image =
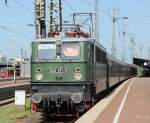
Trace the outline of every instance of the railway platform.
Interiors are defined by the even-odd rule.
[[[137,78],[133,78],[126,81],[120,86],[117,88],[109,95],[96,104],[93,108],[86,113],[79,119],[74,123],[150,123],[150,77],[135,77]]]
[[[28,78],[22,79],[18,78],[18,80],[17,78],[14,82],[13,79],[8,79],[0,80],[0,90],[1,88],[12,87],[17,86],[25,84],[30,84],[31,80]]]
[[[31,83],[30,82],[31,80],[29,78],[25,79],[20,79],[18,78],[14,83],[13,79],[7,79],[9,80],[5,79],[0,81],[0,106],[14,101],[14,98],[15,90],[26,90],[26,92],[27,96],[31,94],[30,89],[31,91],[30,87]]]

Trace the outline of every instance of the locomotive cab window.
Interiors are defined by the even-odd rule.
[[[65,59],[79,59],[80,57],[80,45],[78,44],[62,44],[62,58]]]
[[[56,45],[54,44],[39,44],[38,47],[38,59],[41,60],[45,60],[46,58],[46,60],[50,59],[54,59],[56,56]]]

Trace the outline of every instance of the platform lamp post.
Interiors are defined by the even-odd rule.
[[[9,60],[7,55],[5,56],[6,58],[6,68],[8,69],[9,65]],[[8,70],[7,71],[7,78],[8,76]]]
[[[16,60],[14,58],[13,62],[14,72],[13,79],[13,83],[16,83]]]
[[[115,17],[115,13],[116,9],[113,9],[113,17],[112,18],[113,24],[112,31],[113,29],[112,33],[113,31],[112,38],[112,45],[111,52],[112,56],[116,57],[116,35],[115,37],[116,28],[115,30],[116,26],[115,27],[117,20],[121,20],[119,19],[125,20],[129,18],[127,17]]]

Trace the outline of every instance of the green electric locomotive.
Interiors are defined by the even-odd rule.
[[[89,109],[98,99],[102,92],[107,91],[112,87],[122,81],[136,75],[136,67],[132,65],[127,64],[116,59],[107,54],[105,48],[103,47],[94,40],[90,38],[84,37],[69,37],[63,38],[57,37],[53,38],[39,39],[32,43],[32,65],[31,69],[32,77],[32,107],[34,110],[48,112],[51,114],[63,112],[64,113],[74,113],[72,112],[82,113]]]
[[[32,89],[33,94],[32,95],[33,108],[37,110],[45,109],[50,111],[52,114],[58,111],[74,111],[83,112],[93,104],[96,99],[96,93],[99,93],[107,88],[107,67],[106,54],[105,50],[102,46],[97,44],[93,39],[80,37],[78,38],[58,38],[42,39],[38,39],[38,41],[32,43]],[[95,52],[97,52],[97,57],[95,56]],[[98,60],[97,64],[93,64]],[[98,85],[97,88],[94,86]],[[96,84],[93,83],[96,82]]]

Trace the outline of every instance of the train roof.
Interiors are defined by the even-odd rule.
[[[49,38],[41,38],[35,39],[34,43],[35,42],[49,42],[60,41],[73,42],[71,41],[84,42],[95,42],[95,39],[91,38],[77,37],[64,37],[66,38],[62,37],[51,37]]]
[[[107,54],[108,59],[110,59],[120,64],[122,64],[126,66],[132,67],[136,67],[138,66],[134,64],[130,64],[120,60],[114,57],[109,54]]]
[[[126,63],[122,61],[107,53],[107,58],[121,64],[125,64]]]
[[[39,38],[34,40],[34,42],[86,42],[93,43],[94,45],[94,43],[98,46],[105,51],[106,51],[106,48],[99,43],[93,38],[78,37],[51,37],[49,38]]]

